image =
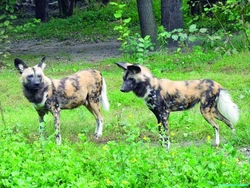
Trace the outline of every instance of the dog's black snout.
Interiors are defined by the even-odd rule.
[[[123,85],[120,89],[121,92],[128,92],[128,89],[126,85]]]
[[[129,81],[125,81],[127,82],[124,82],[120,89],[121,92],[128,92],[132,90],[133,88],[133,84]]]
[[[34,82],[34,86],[37,87],[41,86],[40,85],[40,82]]]

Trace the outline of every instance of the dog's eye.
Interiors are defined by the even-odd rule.
[[[36,76],[39,78],[43,77],[39,74]]]
[[[33,73],[32,75],[28,75],[27,78],[30,79],[34,77]]]

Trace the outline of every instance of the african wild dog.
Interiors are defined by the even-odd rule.
[[[200,102],[200,109],[201,113],[208,123],[212,125],[215,130],[216,138],[216,145],[219,145],[219,127],[215,120],[217,119],[223,122],[234,132],[233,124],[238,123],[239,114],[237,105],[231,100],[230,94],[216,82],[208,79],[198,80],[178,81],[174,81],[167,79],[160,79],[153,76],[150,70],[143,66],[129,63],[115,63],[124,70],[123,84],[120,90],[123,92],[133,91],[137,96],[143,98],[148,107],[155,115],[158,121],[160,135],[162,140],[166,143],[168,148],[170,147],[170,142],[167,135],[168,127],[168,119],[170,112],[186,110],[191,108]],[[161,133],[161,125],[163,126],[166,133],[166,137],[165,139]]]
[[[103,128],[103,117],[100,110],[100,102],[105,110],[109,110],[109,103],[107,97],[106,88],[106,84],[104,79],[99,71],[95,70],[83,70],[78,72],[74,74],[61,79],[51,79],[44,75],[45,61],[45,57],[36,65],[32,67],[28,67],[21,59],[16,58],[14,61],[15,66],[19,71],[21,75],[21,80],[23,87],[23,91],[25,96],[34,106],[39,116],[39,121],[40,123],[39,127],[41,133],[43,128],[42,124],[44,121],[44,115],[49,112],[53,113],[56,132],[56,143],[59,144],[61,143],[60,127],[60,113],[61,109],[72,109],[78,107],[82,105],[86,106],[88,110],[92,113],[96,120],[96,125],[95,134],[96,138],[101,137]]]

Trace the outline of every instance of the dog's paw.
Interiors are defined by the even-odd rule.
[[[96,139],[102,138],[100,137],[103,136],[99,134],[95,134]]]
[[[56,143],[57,145],[61,145],[62,142],[61,135],[56,135]]]

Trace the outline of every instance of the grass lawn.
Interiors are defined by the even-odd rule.
[[[250,181],[249,170],[249,158],[241,154],[238,149],[250,145],[250,127],[248,122],[250,118],[249,108],[250,104],[250,52],[245,52],[236,55],[221,57],[214,60],[213,56],[199,54],[187,55],[175,54],[171,56],[160,54],[152,55],[145,63],[157,77],[178,80],[210,78],[218,82],[229,91],[234,101],[240,108],[240,121],[235,127],[237,135],[233,135],[228,127],[220,122],[221,146],[217,148],[213,147],[215,137],[213,128],[204,120],[199,111],[199,105],[188,111],[171,113],[169,120],[169,128],[172,144],[170,151],[166,151],[158,142],[157,120],[147,108],[142,99],[137,98],[133,93],[123,93],[119,90],[122,83],[122,71],[113,63],[126,60],[124,58],[110,59],[96,63],[76,62],[63,62],[47,59],[46,75],[52,78],[61,78],[78,70],[90,68],[100,70],[105,78],[108,89],[108,96],[111,106],[109,112],[104,112],[105,124],[103,136],[100,140],[94,140],[93,134],[95,127],[95,120],[85,107],[61,112],[61,129],[63,144],[59,146],[55,146],[53,118],[51,114],[46,116],[46,141],[40,143],[38,131],[38,117],[32,105],[27,101],[23,95],[18,73],[13,64],[14,57],[10,57],[7,61],[7,66],[0,73],[0,99],[2,107],[1,125],[0,132],[1,137],[0,141],[2,146],[0,150],[1,156],[0,185],[6,187],[17,187],[31,185],[35,187],[166,187],[182,187],[186,185],[193,187],[213,187],[231,184],[247,185]],[[29,65],[33,65],[40,61],[40,57],[23,56],[22,59]]]

